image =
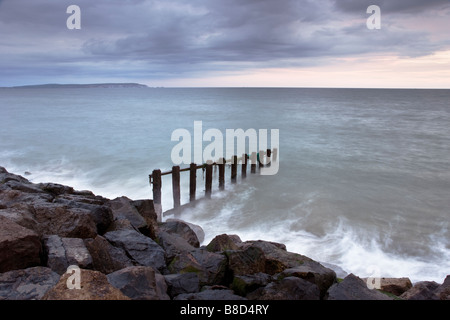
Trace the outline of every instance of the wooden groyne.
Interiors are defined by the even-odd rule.
[[[241,163],[241,179],[246,179],[248,168],[248,164],[250,164],[250,174],[256,174],[258,168],[269,166],[277,160],[278,151],[275,147],[273,150],[269,149],[265,151],[254,152],[250,155],[244,154],[240,157],[234,156],[227,160],[223,158],[216,162],[210,160],[205,163],[200,165],[193,163],[188,167],[182,169],[180,166],[173,166],[171,171],[163,172],[159,169],[154,170],[149,176],[150,183],[153,187],[153,203],[158,217],[158,221],[162,221],[162,177],[168,175],[172,175],[172,194],[174,207],[164,213],[164,216],[172,214],[177,215],[180,213],[182,208],[194,206],[199,199],[196,199],[197,183],[197,170],[204,170],[205,176],[205,194],[203,199],[210,199],[212,194],[213,176],[213,168],[219,170],[218,179],[219,190],[225,190],[225,167],[227,164],[231,166],[231,173],[230,180],[232,184],[237,183],[238,169],[238,164]],[[181,205],[181,193],[180,180],[182,172],[189,172],[189,203]]]

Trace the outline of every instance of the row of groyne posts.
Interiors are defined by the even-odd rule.
[[[192,206],[196,204],[197,174],[197,170],[202,169],[205,173],[205,194],[204,198],[211,200],[213,180],[213,167],[219,171],[218,180],[219,190],[225,190],[225,167],[227,164],[231,166],[231,184],[237,183],[238,167],[238,163],[241,163],[241,179],[245,179],[247,175],[248,162],[250,165],[250,174],[257,174],[257,168],[268,167],[273,163],[277,161],[278,149],[274,148],[273,150],[269,149],[265,151],[253,152],[250,154],[244,154],[240,157],[234,156],[227,160],[223,158],[216,162],[209,160],[206,163],[199,165],[192,162],[189,167],[181,169],[180,166],[173,166],[171,171],[163,172],[159,169],[154,170],[149,176],[150,183],[153,187],[153,202],[158,221],[162,222],[162,177],[168,175],[172,175],[172,182],[173,204],[174,208],[165,212],[164,215],[169,215],[174,214],[176,217],[181,212],[181,208],[185,206]],[[181,201],[180,177],[182,172],[189,172],[189,203],[182,206]]]

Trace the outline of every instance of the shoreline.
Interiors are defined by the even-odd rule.
[[[429,300],[450,299],[450,275],[440,284],[433,281],[421,281],[413,284],[408,278],[375,278],[363,279],[353,274],[343,274],[344,270],[333,264],[317,261],[297,253],[289,252],[284,244],[261,240],[243,241],[236,235],[217,235],[207,244],[202,244],[205,235],[202,227],[182,220],[173,219],[157,222],[152,200],[132,200],[125,197],[110,199],[95,195],[90,191],[78,191],[69,186],[52,183],[33,183],[21,176],[9,172],[0,166],[0,284],[10,283],[0,290],[0,299],[15,300],[48,299],[80,299],[97,300],[101,298],[124,300],[154,299],[159,300],[235,300],[381,300],[388,299]],[[91,278],[96,285],[79,291],[66,289],[67,268],[74,265],[79,268],[82,278]],[[147,279],[145,285],[135,282],[139,277]],[[109,293],[103,297],[99,296],[100,289]],[[374,285],[381,290],[374,290]]]

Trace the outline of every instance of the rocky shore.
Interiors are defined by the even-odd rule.
[[[368,289],[367,280],[351,274],[339,279],[335,271],[305,256],[287,251],[283,244],[259,240],[242,242],[238,235],[218,235],[209,244],[201,246],[205,235],[201,227],[174,218],[158,224],[151,200],[132,200],[122,197],[111,200],[95,195],[89,191],[76,191],[72,187],[51,183],[32,183],[24,177],[10,173],[0,166],[0,300],[318,300],[322,299],[335,300],[450,300],[450,275],[440,284],[430,281],[417,282],[413,285],[408,278],[393,279],[381,278],[381,290]]]

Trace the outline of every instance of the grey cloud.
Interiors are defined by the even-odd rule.
[[[378,5],[384,13],[405,13],[409,14],[413,13],[417,13],[449,6],[449,0],[334,0],[335,6],[342,11],[355,13],[356,12],[364,12],[371,5]]]

